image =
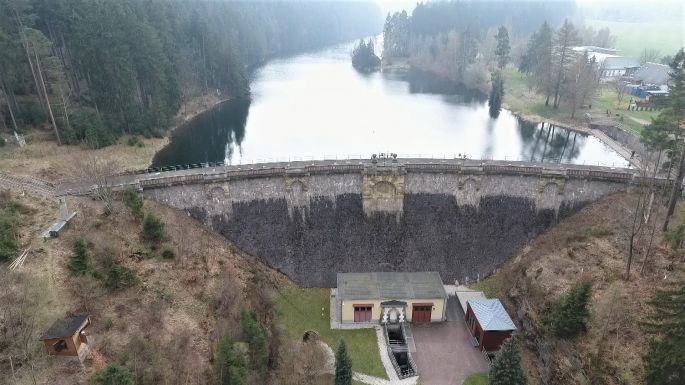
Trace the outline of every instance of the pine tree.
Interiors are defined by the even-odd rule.
[[[90,381],[91,385],[134,385],[134,380],[130,370],[124,366],[116,364],[109,364],[105,367],[98,370],[91,376]]]
[[[498,68],[503,69],[509,61],[510,46],[509,35],[507,30],[504,26],[500,26],[497,34],[495,38],[497,42],[497,46],[495,52],[497,58],[498,64]]]
[[[250,368],[257,371],[262,375],[266,374],[269,356],[268,345],[268,341],[266,331],[261,323],[257,319],[255,311],[243,311],[241,314],[241,324],[245,338],[247,341],[249,349],[249,360]]]
[[[651,341],[647,351],[643,357],[645,372],[645,385],[679,385],[685,383],[685,343],[685,282],[681,282],[678,288],[658,291],[650,303],[654,309],[654,313],[649,318],[648,322],[644,326],[646,332],[657,336],[657,338]]]
[[[160,241],[164,235],[164,223],[158,218],[154,214],[150,213],[151,214],[146,215],[143,224],[143,237],[151,241],[156,242]]]
[[[498,117],[500,113],[504,90],[503,80],[500,73],[493,73],[492,78],[492,88],[490,93],[489,102],[489,113],[490,117],[494,119]]]
[[[505,342],[496,356],[490,368],[488,376],[490,385],[527,385],[527,378],[522,367],[518,338],[514,335]]]
[[[74,275],[82,275],[87,272],[89,267],[87,245],[84,239],[80,238],[74,241],[73,248],[73,254],[68,262],[67,267]]]
[[[341,340],[338,347],[336,354],[335,382],[335,385],[352,385],[352,365],[351,360],[347,352],[345,341]]]
[[[545,320],[549,324],[552,331],[557,337],[566,338],[572,338],[585,328],[585,324],[589,316],[588,304],[591,294],[591,285],[587,282],[579,282],[566,294],[553,303],[549,313],[545,316]]]
[[[685,129],[685,50],[681,48],[675,56],[670,66],[672,71],[669,75],[670,79],[670,83],[669,94],[666,99],[666,108],[661,112],[672,124],[675,130],[680,131]],[[685,178],[685,151],[682,151],[678,166],[678,175],[673,185],[666,216],[662,230],[667,232],[670,218],[674,212],[676,203],[681,191],[683,179]]]
[[[243,355],[236,347],[233,341],[229,336],[226,335],[221,338],[217,347],[216,360],[218,385],[244,385],[246,382],[246,370]]]

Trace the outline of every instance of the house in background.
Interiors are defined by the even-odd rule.
[[[467,308],[465,318],[467,326],[473,337],[472,343],[476,347],[487,352],[493,352],[499,350],[504,341],[509,338],[516,329],[515,325],[502,305],[499,299],[473,299],[467,301]]]
[[[90,319],[88,315],[81,315],[58,320],[50,327],[40,339],[43,343],[48,354],[63,357],[77,359],[82,363],[90,351],[89,342],[85,330],[90,324]]]
[[[632,75],[640,68],[640,64],[635,60],[630,58],[619,56],[612,56],[614,55],[605,57],[599,65],[599,71],[600,81],[611,81]]]
[[[618,55],[616,49],[591,46],[579,46],[571,48],[575,53],[579,55],[586,52],[590,60],[594,59],[597,65],[600,81],[605,82],[615,81],[623,77],[630,76],[636,72],[640,68],[640,64],[636,60]]]
[[[365,323],[369,324],[392,323],[408,321],[413,323],[428,322],[439,322],[445,320],[445,304],[447,297],[440,275],[436,272],[372,272],[370,273],[337,273],[337,281],[336,298],[338,313],[331,315],[340,323]]]
[[[643,88],[664,91],[668,91],[669,74],[673,71],[670,66],[661,64],[649,62],[645,64],[634,73],[632,77],[633,81],[638,84]]]

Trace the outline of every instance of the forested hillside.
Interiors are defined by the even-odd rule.
[[[56,139],[62,143],[86,143],[93,148],[111,144],[121,133],[159,135],[183,101],[201,94],[217,94],[221,97],[246,95],[249,91],[248,68],[274,55],[299,51],[375,33],[379,29],[380,13],[373,2],[255,2],[152,0],[95,1],[91,0],[0,0],[0,120],[8,130],[23,131],[27,127],[40,125],[53,129]]]
[[[526,39],[540,25],[546,21],[554,28],[562,24],[565,19],[573,16],[575,8],[574,2],[564,1],[554,2],[536,1],[516,2],[514,7],[511,2],[501,1],[452,1],[419,3],[411,13],[401,12],[387,16],[384,27],[384,43],[383,58],[389,65],[392,61],[407,59],[413,67],[433,72],[465,85],[469,88],[486,93],[490,88],[491,71],[497,66],[497,35],[502,27],[506,28],[511,51],[507,52],[506,59],[517,58],[522,55]],[[609,39],[610,35],[608,30],[597,31],[590,28],[583,28],[578,32],[586,44],[607,44],[598,40]]]

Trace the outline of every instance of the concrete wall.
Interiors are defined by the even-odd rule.
[[[433,164],[402,163],[349,165],[339,168],[325,166],[288,168],[280,167],[250,175],[237,171],[223,171],[190,180],[180,176],[139,181],[147,198],[183,210],[233,241],[241,248],[305,286],[334,287],[337,272],[386,271],[439,271],[446,282],[473,280],[491,273],[499,265],[519,252],[529,240],[556,222],[602,196],[626,189],[635,176],[630,171],[593,168],[571,169],[561,166],[543,167],[524,164],[484,164],[480,162],[437,161]]]
[[[381,300],[345,300],[341,302],[341,321],[344,323],[354,323],[354,305],[372,305],[372,321],[375,322],[380,321],[382,316]],[[397,299],[393,298],[393,300],[399,300],[407,303],[405,319],[410,322],[412,321],[413,304],[433,304],[433,308],[431,314],[431,322],[439,322],[443,320],[444,299],[417,299],[413,300],[401,299]]]

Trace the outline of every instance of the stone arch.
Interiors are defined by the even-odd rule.
[[[458,184],[458,189],[461,190],[465,189],[468,191],[479,191],[481,186],[481,181],[475,177],[471,176],[467,176],[467,177],[461,179]]]
[[[462,206],[467,205],[478,207],[479,205],[481,194],[481,181],[479,177],[469,176],[460,179],[458,183],[456,194],[457,204]]]
[[[537,201],[537,209],[551,209],[555,211],[555,217],[558,213],[559,206],[561,202],[565,184],[563,180],[548,180],[550,179],[541,181],[538,190],[539,195]]]
[[[372,191],[375,198],[387,198],[394,199],[397,193],[397,189],[393,183],[386,181],[379,181],[373,185]]]

